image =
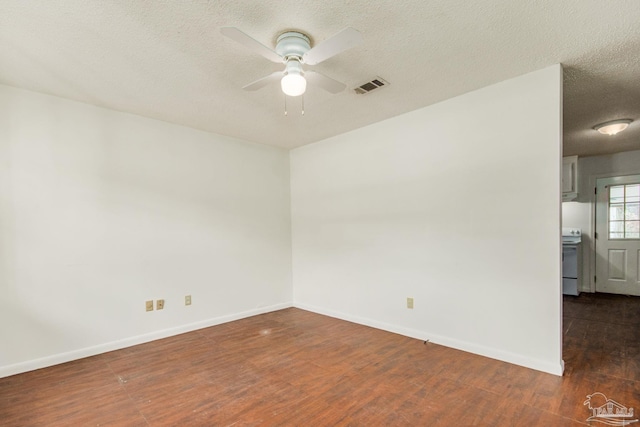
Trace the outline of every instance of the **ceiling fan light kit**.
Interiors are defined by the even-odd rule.
[[[311,84],[316,85],[331,93],[338,93],[345,89],[346,85],[322,74],[314,71],[304,71],[302,65],[315,65],[355,46],[362,42],[362,34],[349,26],[337,34],[311,48],[310,38],[304,34],[296,31],[288,31],[278,35],[275,51],[252,38],[237,28],[233,27],[223,27],[220,32],[225,36],[241,44],[273,62],[285,63],[285,69],[281,72],[275,72],[242,87],[246,90],[257,90],[269,84],[273,81],[279,79],[283,93],[288,96],[299,96],[305,93],[308,79]]]
[[[287,61],[284,75],[281,80],[281,89],[286,95],[294,97],[302,95],[306,90],[306,85],[307,83],[300,62],[294,59]]]
[[[599,124],[593,127],[600,133],[611,136],[615,135],[620,132],[626,129],[633,120],[629,119],[620,119]]]

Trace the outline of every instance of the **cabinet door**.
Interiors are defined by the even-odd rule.
[[[563,158],[562,179],[562,193],[577,193],[577,176],[576,172],[577,166],[577,159],[575,156]]]

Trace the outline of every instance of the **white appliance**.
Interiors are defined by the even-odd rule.
[[[577,228],[562,228],[562,241],[563,245],[562,260],[563,294],[578,296],[580,292],[579,289],[581,270],[581,263],[582,259],[581,250],[581,230]]]

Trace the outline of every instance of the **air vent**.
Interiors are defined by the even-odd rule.
[[[358,94],[365,94],[385,86],[389,85],[389,83],[380,77],[376,77],[370,81],[363,84],[353,89]]]

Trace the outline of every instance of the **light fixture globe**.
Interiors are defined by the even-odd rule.
[[[620,120],[616,120],[603,123],[595,126],[594,129],[598,131],[599,133],[611,136],[615,135],[620,132],[626,129],[632,121],[631,119],[622,119]]]
[[[294,97],[302,95],[306,90],[306,81],[300,62],[292,59],[287,62],[285,73],[281,80],[281,86],[282,90],[286,95]]]
[[[283,92],[287,95],[293,97],[300,96],[305,92],[306,88],[306,80],[301,74],[287,73],[281,80],[281,87]]]

